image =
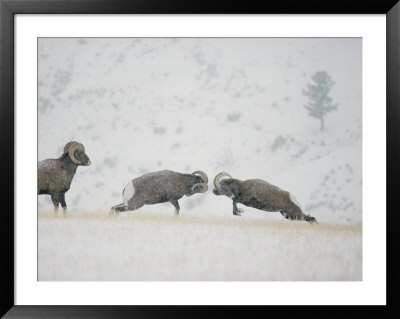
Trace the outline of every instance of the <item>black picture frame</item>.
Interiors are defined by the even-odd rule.
[[[0,159],[0,180],[3,185],[1,195],[2,200],[1,237],[0,314],[6,318],[128,318],[198,317],[213,316],[222,318],[234,315],[259,317],[264,316],[280,317],[288,315],[299,317],[323,316],[328,317],[351,317],[369,314],[377,318],[392,318],[399,316],[398,298],[396,291],[399,284],[399,264],[396,258],[397,244],[399,244],[397,209],[395,201],[397,191],[399,152],[397,136],[400,136],[399,109],[400,83],[399,79],[400,7],[398,0],[333,0],[317,1],[313,0],[259,1],[244,1],[238,2],[226,1],[142,0],[54,0],[50,1],[28,0],[0,0],[0,60],[0,148],[2,152]],[[381,306],[202,306],[21,306],[14,303],[14,194],[15,156],[14,145],[15,141],[14,112],[14,14],[127,14],[129,13],[140,14],[311,14],[385,14],[387,23],[386,33],[387,65],[387,89],[386,122],[387,126],[386,153],[387,201],[386,205],[387,227],[387,306]]]

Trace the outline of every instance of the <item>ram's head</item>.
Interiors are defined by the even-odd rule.
[[[216,195],[225,195],[229,197],[232,197],[235,193],[237,184],[232,180],[232,177],[228,174],[224,172],[220,172],[222,173],[217,174],[214,179],[214,187],[213,193]]]
[[[208,178],[206,174],[202,171],[196,171],[192,173],[192,177],[193,176],[189,191],[185,195],[190,196],[197,193],[203,193],[207,191],[208,189]]]
[[[71,141],[65,145],[63,154],[68,154],[68,155],[72,162],[78,165],[84,166],[88,166],[92,163],[91,162],[88,156],[86,155],[84,146],[80,143],[73,141]]]

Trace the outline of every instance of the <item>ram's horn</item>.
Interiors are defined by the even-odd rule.
[[[83,163],[75,158],[74,153],[75,151],[82,152],[84,153],[85,151],[84,146],[80,143],[74,142],[76,143],[71,144],[69,147],[68,153],[71,160],[76,164],[80,164]]]
[[[200,186],[202,189],[200,193],[203,193],[207,191],[208,189],[208,185],[204,183],[197,183],[193,185],[192,190],[193,192],[195,188]]]
[[[70,141],[72,142],[68,142],[64,147],[63,153],[65,154],[69,152],[69,149],[71,146],[72,145],[79,142],[74,141]]]
[[[224,172],[220,172],[222,173],[217,174],[214,179],[214,185],[217,190],[219,190],[221,186],[220,184],[220,180],[225,176],[229,178],[233,178],[230,175]]]
[[[194,175],[196,175],[196,174],[201,176],[202,177],[205,184],[209,183],[208,182],[208,178],[206,174],[207,173],[205,173],[202,171],[199,170],[192,173]]]

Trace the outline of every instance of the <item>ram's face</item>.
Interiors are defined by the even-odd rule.
[[[190,180],[191,180],[190,185],[186,194],[188,196],[190,196],[197,193],[203,193],[207,191],[208,189],[208,178],[206,174],[202,171],[196,171],[192,173]]]
[[[201,193],[206,191],[208,187],[206,186],[208,185],[204,184],[203,179],[199,176],[194,176],[194,180],[193,184],[190,188],[190,190],[188,196],[198,193]]]
[[[220,172],[222,173],[217,174],[214,179],[214,187],[213,193],[216,195],[224,195],[229,197],[233,197],[237,192],[238,187],[237,180],[232,179],[232,177],[228,174],[224,172]]]
[[[73,141],[68,143],[67,143],[64,148],[64,153],[68,153],[68,155],[72,161],[73,162],[78,165],[84,166],[88,166],[92,163],[91,162],[88,156],[86,155],[84,146],[80,143]]]
[[[74,153],[74,158],[80,162],[79,166],[80,165],[85,166],[89,166],[91,163],[90,159],[84,151],[80,151],[76,150]]]
[[[234,180],[221,180],[218,188],[214,188],[213,193],[216,195],[224,195],[230,197],[234,197],[236,193],[237,186]]]

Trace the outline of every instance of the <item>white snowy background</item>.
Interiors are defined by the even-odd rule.
[[[69,212],[75,216],[107,215],[111,206],[121,203],[123,187],[132,179],[145,173],[165,169],[188,173],[198,170],[204,170],[209,178],[209,192],[180,199],[181,217],[204,221],[234,218],[235,227],[240,227],[240,222],[283,223],[283,217],[278,213],[266,213],[238,204],[245,212],[242,217],[232,217],[232,202],[228,197],[216,196],[211,192],[213,177],[223,170],[238,179],[260,178],[293,193],[306,213],[316,217],[320,224],[361,227],[362,219],[362,42],[358,38],[41,38],[38,43],[38,160],[60,157],[65,143],[74,140],[83,143],[92,163],[90,167],[79,167],[66,197]],[[320,131],[320,121],[309,116],[304,106],[309,98],[302,93],[316,71],[326,71],[335,83],[329,94],[339,107],[325,116],[325,131]],[[361,278],[361,267],[358,262],[353,275],[274,276],[241,276],[237,278],[302,279],[339,279],[352,280]],[[174,208],[170,203],[141,207],[131,214],[143,218],[147,214],[173,218]],[[49,264],[42,265],[44,279],[111,278],[104,274],[92,277],[78,274],[52,275]],[[39,212],[52,212],[52,206],[49,196],[38,196]],[[151,276],[155,273],[127,275],[121,279],[171,278],[167,276]],[[39,223],[39,236],[43,249],[55,233],[43,240]],[[361,237],[357,235],[356,251],[361,257]],[[235,279],[235,275],[220,275],[215,278]],[[57,223],[70,222],[58,218]],[[191,279],[190,273],[181,278]]]

